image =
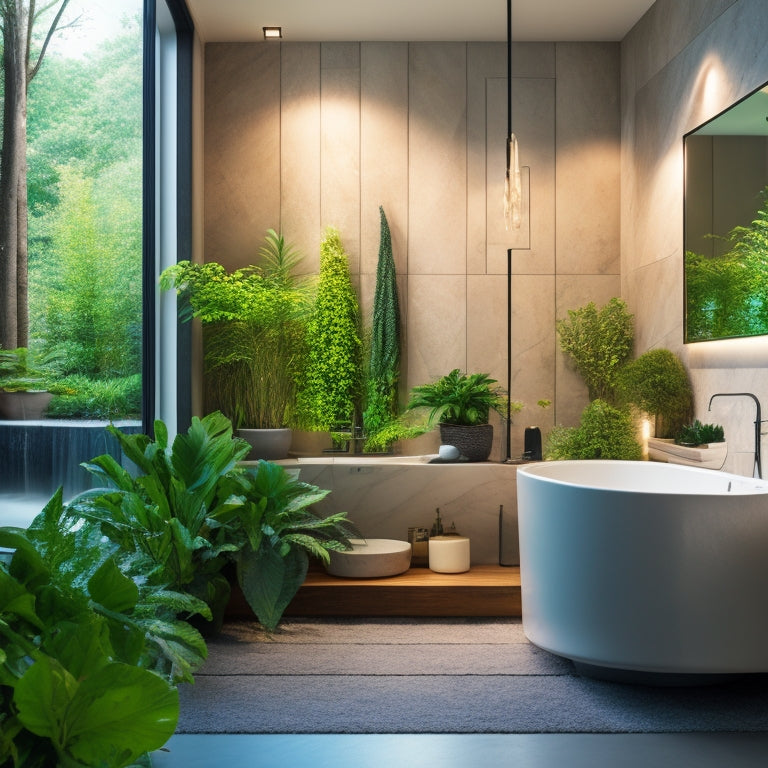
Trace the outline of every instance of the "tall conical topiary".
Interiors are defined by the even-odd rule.
[[[392,250],[390,229],[384,210],[380,205],[380,239],[371,331],[370,353],[366,391],[366,406],[363,418],[365,432],[371,435],[376,434],[398,414],[398,385],[400,370],[400,317],[395,265]]]
[[[362,384],[361,368],[362,360],[362,344],[360,334],[360,313],[358,301],[351,282],[347,255],[344,250],[339,232],[329,226],[321,244],[320,271],[314,310],[307,329],[306,363],[299,380],[298,405],[299,424],[305,429],[319,431],[332,429],[338,425],[354,423],[359,415]]]

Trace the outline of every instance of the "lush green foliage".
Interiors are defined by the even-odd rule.
[[[80,375],[67,376],[58,380],[56,389],[60,393],[55,395],[46,412],[49,418],[116,420],[126,418],[139,419],[141,414],[142,382],[140,373],[122,378],[104,379],[93,379]]]
[[[362,348],[359,304],[350,279],[348,259],[338,231],[328,227],[321,245],[320,272],[314,308],[307,330],[306,362],[302,371],[298,395],[299,424],[305,429],[321,431],[330,429],[339,424],[355,424],[359,422],[362,381]]]
[[[428,422],[432,424],[436,422],[463,425],[475,425],[488,423],[491,409],[506,415],[506,398],[501,388],[492,386],[497,381],[485,373],[463,374],[459,369],[455,369],[433,383],[414,387],[411,392],[407,410],[422,408],[429,409]],[[513,412],[522,409],[522,404],[514,401],[511,405]]]
[[[74,510],[100,527],[104,534],[123,551],[139,553],[152,564],[146,578],[195,595],[210,606],[214,632],[220,625],[231,588],[221,569],[234,561],[243,593],[261,622],[270,630],[276,626],[284,609],[305,578],[309,554],[328,561],[328,550],[348,548],[347,528],[344,513],[320,519],[308,507],[324,498],[328,492],[298,481],[279,466],[261,461],[254,472],[237,465],[249,451],[247,442],[233,437],[231,423],[218,412],[194,419],[187,433],[177,435],[170,447],[164,423],[155,423],[156,441],[145,435],[126,435],[110,427],[126,455],[139,469],[135,478],[108,454],[97,458],[85,467],[113,487],[84,492],[73,503]]]
[[[631,416],[627,411],[618,409],[597,398],[583,410],[579,427],[568,427],[556,426],[548,435],[543,454],[546,460],[589,459],[638,460],[642,459],[642,448],[636,440],[634,426]]]
[[[633,349],[633,316],[627,312],[626,304],[620,299],[613,298],[600,309],[592,302],[576,310],[568,310],[568,319],[559,320],[556,325],[560,338],[560,348],[572,358],[576,368],[586,383],[590,400],[601,399],[614,403],[617,372],[628,359]]]
[[[294,422],[296,383],[304,343],[310,303],[310,293],[307,284],[294,277],[292,272],[301,258],[274,230],[269,230],[260,251],[261,265],[242,268],[230,273],[219,263],[194,264],[184,261],[165,270],[161,277],[161,287],[166,290],[175,287],[179,293],[181,318],[198,317],[204,325],[206,404],[210,410],[222,410],[238,428],[278,428],[290,425]]]
[[[136,375],[140,370],[141,339],[142,181],[142,63],[141,22],[138,18],[125,24],[123,34],[81,59],[65,59],[51,49],[44,65],[30,85],[28,108],[29,262],[31,342],[57,354],[60,371],[97,380]]]
[[[702,424],[698,419],[691,424],[684,425],[676,435],[675,440],[677,444],[693,446],[719,442],[724,442],[725,439],[723,426],[713,424]]]
[[[668,349],[660,348],[647,351],[620,369],[616,381],[619,398],[622,402],[630,404],[656,417],[656,437],[673,437],[690,417],[693,404],[693,393],[686,369],[678,357]]]
[[[690,341],[768,333],[768,211],[768,188],[762,192],[763,202],[750,226],[734,228],[727,236],[732,248],[722,256],[708,257],[688,251],[685,256],[686,303],[686,337]]]
[[[176,611],[196,609],[193,599],[151,584],[141,577],[143,564],[104,544],[95,528],[72,519],[70,510],[64,508],[60,490],[27,530],[0,528],[0,545],[15,550],[9,565],[0,562],[0,763],[19,768],[47,768],[54,765],[116,768],[147,761],[141,756],[162,746],[174,732],[178,714],[178,696],[174,682],[188,678],[207,653],[200,635],[185,622],[176,620]]]
[[[365,433],[370,437],[376,435],[396,418],[398,413],[398,386],[400,374],[400,317],[395,265],[392,249],[390,230],[383,207],[380,207],[380,242],[371,331],[370,354],[366,383],[366,400],[363,423]]]

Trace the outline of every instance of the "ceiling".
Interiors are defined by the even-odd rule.
[[[502,0],[388,0],[382,3],[371,0],[186,0],[198,32],[203,42],[245,42],[263,40],[263,26],[283,26],[283,41],[504,41],[506,37],[506,3]],[[513,41],[620,41],[649,8],[655,0],[513,0]]]

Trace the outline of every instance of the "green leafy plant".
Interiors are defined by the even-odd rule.
[[[300,427],[314,431],[329,430],[340,424],[353,425],[359,422],[362,387],[362,348],[359,304],[350,280],[348,260],[338,230],[328,227],[321,245],[320,270],[314,309],[308,325],[305,363],[300,375],[298,406]]]
[[[684,425],[677,434],[675,438],[675,443],[682,445],[694,446],[725,441],[724,430],[722,426],[714,424],[702,424],[698,419],[691,424]]]
[[[120,418],[139,418],[141,411],[142,378],[140,373],[127,377],[95,380],[79,375],[66,376],[58,382],[58,387],[68,391],[55,395],[47,410],[47,416],[51,418],[75,418],[113,420]]]
[[[218,412],[194,419],[186,434],[179,434],[169,446],[167,429],[161,421],[155,423],[156,441],[145,435],[126,435],[111,427],[107,429],[118,439],[124,453],[139,469],[135,477],[107,454],[84,466],[111,486],[84,492],[73,501],[72,507],[86,519],[99,525],[103,533],[123,551],[136,553],[152,563],[146,578],[195,595],[210,607],[214,632],[219,628],[231,589],[222,569],[233,562],[245,597],[266,629],[275,629],[284,609],[304,579],[310,554],[328,562],[328,550],[348,548],[351,528],[342,512],[322,519],[309,509],[329,492],[300,482],[280,466],[260,461],[254,471],[237,465],[249,451],[247,442],[233,437],[231,422]]]
[[[576,310],[568,310],[568,319],[560,319],[556,324],[561,349],[572,358],[576,368],[586,383],[590,400],[601,399],[615,404],[615,388],[618,371],[628,359],[633,349],[633,316],[628,312],[625,304],[621,299],[613,298],[600,309],[592,302]]]
[[[686,303],[686,340],[691,341],[768,333],[768,290],[764,276],[768,259],[768,187],[761,192],[761,203],[755,217],[748,226],[739,226],[732,229],[724,239],[731,244],[731,248],[721,256],[709,257],[689,251],[685,253]]]
[[[194,599],[146,582],[138,566],[133,577],[128,572],[139,563],[103,541],[99,532],[71,516],[59,491],[27,530],[0,528],[0,546],[15,550],[9,563],[0,564],[0,765],[31,768],[88,766],[112,768],[148,763],[148,752],[161,747],[174,732],[179,710],[176,681],[192,679],[191,673],[206,656],[205,642],[191,626],[175,618],[176,611],[198,609]]]
[[[69,388],[56,382],[56,369],[51,357],[42,354],[38,354],[25,347],[8,350],[0,349],[0,390],[9,392],[32,391],[71,392]]]
[[[617,392],[620,400],[654,416],[656,420],[656,437],[673,437],[690,418],[693,401],[693,393],[686,369],[676,355],[667,349],[660,348],[648,351],[626,364],[618,373],[616,379]]]
[[[395,265],[392,250],[391,235],[384,209],[380,205],[380,240],[371,332],[370,355],[366,383],[366,406],[363,415],[364,430],[369,439],[389,426],[398,415],[398,385],[400,374],[400,317]],[[375,443],[389,447],[383,436]],[[366,442],[366,449],[371,450],[370,444]]]
[[[598,399],[591,402],[582,413],[579,427],[569,427],[557,426],[551,430],[547,438],[543,454],[546,460],[589,459],[642,460],[642,448],[635,438],[635,428],[630,414]]]
[[[221,410],[239,428],[279,428],[293,425],[297,378],[302,358],[311,299],[310,285],[292,274],[302,258],[275,230],[269,230],[260,251],[261,263],[257,266],[249,266],[230,273],[220,264],[213,262],[198,264],[182,261],[162,272],[160,284],[165,291],[175,287],[179,294],[181,319],[187,320],[197,316],[203,324],[205,355],[205,389],[208,410]]]
[[[428,409],[428,420],[429,424],[442,423],[470,426],[488,423],[491,410],[506,416],[507,400],[502,388],[492,386],[497,382],[486,373],[463,374],[459,369],[455,369],[431,384],[421,385],[412,388],[407,410],[421,408]],[[519,411],[522,407],[522,403],[513,401],[510,408],[514,411]]]

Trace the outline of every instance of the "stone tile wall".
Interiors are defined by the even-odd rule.
[[[658,0],[621,44],[621,176],[621,267],[622,293],[636,317],[637,353],[656,347],[667,347],[680,355],[689,368],[696,398],[696,419],[723,424],[730,449],[725,469],[751,476],[753,464],[755,407],[749,398],[719,399],[708,412],[709,399],[714,392],[753,392],[768,407],[768,340],[764,337],[683,345],[683,136],[768,81],[768,8],[763,0]]]
[[[366,318],[370,315],[379,242],[379,205],[383,205],[391,228],[405,324],[403,401],[410,387],[437,378],[453,368],[489,372],[504,385],[507,377],[507,249],[512,247],[512,396],[528,404],[512,427],[512,456],[521,453],[524,425],[575,424],[586,401],[586,389],[558,350],[554,320],[590,300],[601,304],[619,293],[620,129],[618,44],[520,44],[513,47],[513,128],[519,137],[524,175],[525,214],[522,229],[509,234],[502,223],[506,120],[506,46],[496,43],[217,43],[205,45],[204,256],[235,268],[252,262],[267,228],[277,228],[304,253],[306,272],[317,272],[322,231],[330,224],[340,229]],[[433,450],[435,436],[404,445],[408,454]],[[504,435],[498,428],[493,458],[504,459]],[[554,403],[546,412],[535,404],[543,397]]]

